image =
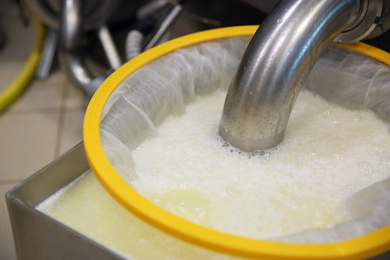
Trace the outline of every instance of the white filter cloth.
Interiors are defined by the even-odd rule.
[[[182,113],[186,104],[197,96],[207,95],[218,88],[227,89],[236,71],[241,58],[251,37],[232,37],[202,43],[183,48],[158,58],[144,66],[131,75],[119,85],[106,104],[101,118],[100,133],[103,146],[106,155],[115,169],[125,181],[129,183],[136,178],[131,151],[146,139],[156,134],[156,127],[169,115]],[[388,122],[390,118],[390,69],[385,65],[371,58],[347,49],[332,45],[325,52],[312,70],[305,87],[338,104],[353,109],[371,109]],[[335,242],[359,236],[378,229],[390,224],[390,179],[386,179],[371,186],[357,193],[346,202],[348,210],[352,220],[338,224],[332,228],[320,229],[311,229],[287,236],[275,238],[272,240],[302,243],[320,243]]]

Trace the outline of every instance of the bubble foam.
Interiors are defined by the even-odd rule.
[[[351,111],[332,104],[307,91],[301,92],[292,112],[283,142],[275,148],[265,152],[253,153],[242,152],[226,144],[218,135],[218,129],[226,92],[218,91],[213,94],[199,99],[188,105],[184,114],[167,118],[165,122],[157,128],[158,136],[148,140],[133,151],[137,179],[131,185],[144,196],[163,208],[189,220],[222,231],[243,236],[262,239],[293,233],[309,228],[326,228],[349,219],[344,203],[348,197],[374,183],[389,177],[390,140],[389,126],[369,111]],[[190,209],[194,204],[199,210]],[[169,194],[175,194],[170,202]]]

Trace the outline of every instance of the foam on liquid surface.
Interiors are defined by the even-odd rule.
[[[329,227],[349,218],[344,202],[347,198],[375,182],[388,178],[390,174],[389,127],[369,112],[350,111],[334,106],[307,92],[300,93],[289,123],[285,139],[277,149],[263,155],[250,155],[233,151],[216,136],[225,95],[224,91],[216,93],[190,104],[182,117],[170,117],[159,129],[159,136],[145,143],[133,153],[138,175],[133,185],[145,196],[155,203],[176,214],[197,223],[224,231],[249,237],[266,238],[289,234],[306,228]],[[104,190],[90,171],[39,205],[37,209],[129,259],[231,259],[235,258],[206,250],[171,237],[139,220],[120,205]]]
[[[242,153],[226,145],[218,136],[218,129],[226,92],[218,91],[211,95],[200,99],[187,106],[185,114],[178,117],[169,117],[158,129],[158,136],[145,142],[133,152],[137,176],[132,185],[143,195],[158,205],[180,216],[200,224],[222,231],[253,238],[264,239],[297,232],[307,228],[326,228],[348,219],[348,213],[344,205],[345,200],[360,190],[390,176],[390,143],[389,126],[376,118],[373,113],[365,111],[350,111],[332,104],[306,91],[301,92],[292,112],[284,140],[277,148],[261,155]]]

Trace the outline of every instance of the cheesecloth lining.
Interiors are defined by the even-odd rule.
[[[121,177],[129,183],[136,177],[131,150],[135,148],[147,138],[156,135],[156,128],[168,115],[183,113],[185,105],[197,96],[207,95],[218,88],[228,89],[250,37],[231,37],[202,43],[183,48],[158,58],[139,69],[120,84],[111,96],[105,106],[102,114],[100,126],[100,133],[104,151],[110,162]],[[390,122],[390,68],[380,62],[356,52],[337,46],[330,46],[322,56],[313,69],[306,83],[305,88],[317,93],[329,100],[350,109],[370,109],[376,112],[378,116]],[[311,229],[285,236],[271,239],[278,241],[301,243],[320,243],[335,242],[360,236],[378,229],[390,224],[390,179],[386,179],[360,191],[346,201],[347,209],[352,220],[338,224],[331,228],[321,229]]]

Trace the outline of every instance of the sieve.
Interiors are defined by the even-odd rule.
[[[170,235],[191,243],[219,252],[247,258],[288,259],[335,259],[342,258],[346,259],[365,258],[382,253],[390,249],[390,225],[362,236],[340,242],[320,244],[303,244],[268,241],[246,238],[228,234],[207,228],[178,217],[160,208],[135,191],[121,175],[117,172],[104,152],[99,128],[102,115],[104,115],[104,108],[118,86],[131,75],[144,66],[160,57],[186,47],[218,39],[246,36],[251,37],[256,31],[258,26],[239,26],[212,30],[188,35],[171,41],[156,47],[138,56],[121,67],[106,80],[94,95],[88,107],[84,121],[83,132],[86,154],[92,170],[102,185],[110,194],[114,198],[134,215],[151,225]],[[352,45],[341,45],[377,59],[390,66],[390,55],[373,47],[360,43]]]

